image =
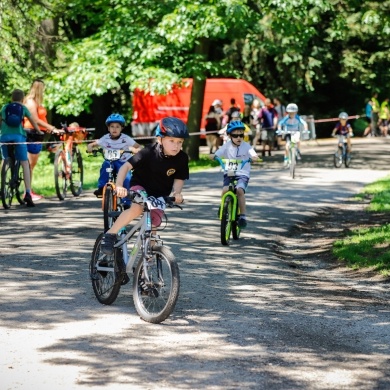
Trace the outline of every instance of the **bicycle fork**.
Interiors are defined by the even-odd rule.
[[[231,196],[233,200],[233,208],[231,218],[232,221],[235,221],[238,208],[238,199],[236,195],[232,190],[229,190],[224,194],[222,196],[219,214],[219,219],[222,220],[222,216],[225,202],[225,199],[228,197],[226,196]]]

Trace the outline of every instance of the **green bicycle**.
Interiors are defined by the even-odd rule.
[[[236,183],[237,185],[236,175],[237,171],[241,169],[246,163],[251,162],[251,160],[222,159],[216,156],[215,158],[221,166],[223,170],[227,175],[229,179],[229,188],[227,192],[222,195],[220,208],[219,211],[219,218],[221,221],[220,233],[222,245],[229,245],[231,234],[234,240],[239,240],[241,229],[238,223],[238,215],[240,214],[237,195],[236,192]]]

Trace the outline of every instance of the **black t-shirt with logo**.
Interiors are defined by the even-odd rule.
[[[158,143],[148,145],[131,157],[128,161],[133,167],[133,171],[131,179],[130,186],[141,185],[149,195],[157,197],[164,196],[169,196],[172,190],[174,179],[187,180],[189,177],[188,156],[185,152],[181,151],[175,156],[165,157],[162,151],[162,146]]]

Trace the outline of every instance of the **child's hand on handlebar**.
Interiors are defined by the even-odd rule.
[[[126,188],[119,186],[117,186],[115,190],[116,190],[116,195],[121,198],[126,197],[128,193],[128,190]]]
[[[173,195],[175,198],[175,203],[180,204],[184,202],[184,199],[182,194],[180,193],[173,193]]]

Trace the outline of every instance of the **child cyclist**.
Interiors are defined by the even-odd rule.
[[[188,138],[189,134],[186,125],[179,119],[175,117],[166,117],[161,120],[158,125],[156,131],[157,142],[145,147],[123,164],[118,173],[116,190],[119,197],[125,197],[128,189],[123,187],[123,183],[128,172],[133,169],[130,185],[130,190],[145,190],[149,196],[160,197],[170,196],[171,192],[175,199],[176,203],[183,203],[182,189],[185,181],[189,178],[188,155],[182,149],[184,139]],[[117,233],[134,219],[141,215],[143,211],[143,206],[133,202],[128,210],[123,211],[110,229],[104,234],[101,245],[101,250],[104,254],[112,255],[117,237]],[[157,227],[161,225],[163,213],[161,210],[153,209],[151,213],[153,227]]]
[[[12,103],[6,105],[2,107],[0,120],[1,126],[1,132],[0,141],[2,144],[1,148],[3,159],[8,158],[8,150],[7,143],[15,143],[15,158],[20,161],[23,171],[23,175],[25,187],[25,192],[24,201],[28,207],[34,207],[35,205],[32,199],[31,190],[31,182],[30,169],[27,152],[27,147],[26,140],[27,136],[22,124],[23,118],[26,117],[30,120],[31,125],[38,134],[42,134],[36,122],[32,118],[30,111],[23,105],[24,93],[22,90],[16,89],[12,92]],[[7,120],[6,113],[9,105],[17,102],[19,108],[22,110],[19,124],[15,126],[7,124]]]
[[[125,120],[123,116],[119,114],[110,114],[105,122],[109,133],[98,139],[88,144],[87,151],[91,153],[95,146],[99,146],[109,150],[129,150],[129,152],[123,153],[120,160],[114,161],[113,162],[114,169],[117,173],[122,166],[131,156],[130,151],[136,151],[141,147],[134,139],[127,135],[122,133],[122,131],[125,125]],[[104,161],[100,170],[100,175],[98,181],[98,189],[93,192],[98,197],[102,197],[104,185],[108,182],[109,175],[107,169],[110,165],[108,161]],[[130,171],[122,184],[127,188],[129,188],[130,176],[131,176]],[[130,203],[125,201],[125,205]]]
[[[229,139],[224,145],[215,152],[215,155],[210,155],[210,158],[220,157],[220,158],[240,160],[244,161],[249,159],[256,160],[259,158],[257,154],[251,145],[243,140],[245,129],[245,125],[240,121],[231,121],[227,126],[226,132]],[[246,212],[246,208],[245,191],[248,185],[250,176],[250,164],[248,163],[236,172],[237,186],[236,185],[237,195],[240,212],[238,221],[238,225],[241,229],[247,227]],[[225,172],[223,180],[223,186],[222,195],[228,191],[229,179]]]
[[[342,135],[346,137],[347,143],[348,153],[352,152],[351,151],[351,138],[353,135],[353,130],[350,124],[347,122],[348,118],[348,114],[346,112],[342,112],[338,115],[340,120],[336,125],[332,132],[332,136],[338,135]],[[343,145],[339,145],[340,147]]]
[[[289,103],[286,108],[287,115],[278,123],[278,131],[284,130],[286,133],[284,137],[286,141],[291,140],[291,133],[306,131],[308,130],[308,126],[306,122],[297,114],[298,110],[298,106],[294,103]],[[285,152],[284,159],[284,166],[287,167],[289,158],[288,142],[286,142]],[[298,154],[298,159],[300,159],[300,143],[298,140],[297,144]]]

